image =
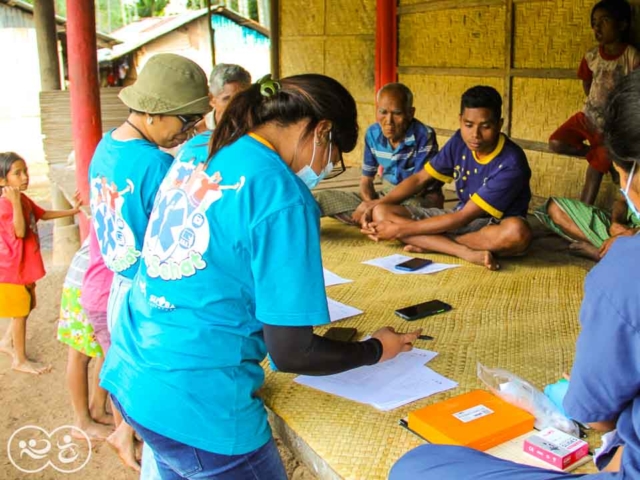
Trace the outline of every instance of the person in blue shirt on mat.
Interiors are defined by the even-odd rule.
[[[362,216],[369,206],[373,204],[406,178],[423,169],[425,164],[438,153],[438,144],[434,129],[415,118],[415,108],[413,104],[413,94],[407,86],[401,83],[389,83],[382,87],[377,94],[376,122],[367,129],[364,145],[364,157],[359,192],[353,192],[338,190],[324,190],[314,194],[323,216],[330,216],[350,225],[360,225]],[[421,192],[406,200],[403,204],[435,207],[442,207],[444,200],[442,192],[442,183],[438,182],[425,191]],[[374,180],[379,173],[383,181],[383,189],[376,190]]]
[[[310,190],[330,171],[344,153],[355,148],[358,130],[355,100],[341,84],[327,76],[310,74],[284,78],[278,82],[265,78],[234,97],[207,144],[201,134],[186,143],[160,186],[146,232],[140,268],[112,334],[112,346],[102,371],[102,386],[111,393],[117,407],[154,451],[162,479],[200,478],[286,480],[286,475],[268,425],[266,410],[256,393],[264,381],[263,361],[267,353],[279,371],[317,375],[331,374],[393,358],[400,352],[410,350],[419,332],[396,334],[390,327],[377,330],[368,341],[348,343],[329,340],[313,334],[313,326],[330,323],[321,259],[319,210]]]
[[[532,235],[526,217],[531,196],[530,183],[531,171],[524,151],[500,131],[502,127],[502,99],[494,87],[476,86],[466,91],[461,98],[460,128],[444,147],[420,172],[410,176],[365,212],[362,232],[375,240],[400,240],[406,244],[405,250],[412,252],[435,252],[453,255],[492,270],[500,269],[495,255],[509,256],[524,254],[530,243]],[[454,182],[459,204],[452,210],[399,205],[406,199],[439,181],[447,183]]]
[[[611,442],[596,456],[596,464],[602,472],[594,475],[572,475],[522,465],[499,459],[475,450],[451,446],[424,445],[409,452],[396,463],[389,476],[390,480],[399,480],[489,478],[499,480],[561,480],[578,478],[634,480],[640,478],[640,283],[636,274],[640,269],[640,235],[619,238],[604,258],[588,274],[584,288],[584,298],[580,313],[581,331],[577,342],[575,358],[568,389],[563,405],[567,415],[602,432],[610,432]],[[640,218],[640,70],[623,78],[613,92],[605,114],[604,135],[609,154],[620,177],[623,194],[631,211]]]

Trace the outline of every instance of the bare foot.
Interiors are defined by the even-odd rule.
[[[90,408],[90,414],[93,420],[97,423],[104,425],[111,426],[115,425],[114,419],[112,415],[104,410],[103,411],[94,413]]]
[[[599,261],[600,259],[599,249],[589,243],[581,241],[580,241],[569,244],[569,250],[572,254],[590,259],[595,261]]]
[[[5,340],[0,340],[0,353],[8,355],[12,357],[13,357],[14,353],[14,350],[11,341],[7,342],[3,341]]]
[[[412,245],[405,245],[404,249],[402,249],[406,252],[415,253],[429,253],[428,250]]]
[[[492,271],[496,271],[500,269],[500,265],[496,259],[490,251],[472,251],[468,254],[463,256],[462,258],[467,261],[474,264],[478,265],[483,266]]]
[[[133,431],[131,427],[124,422],[122,422],[118,428],[110,435],[106,439],[107,443],[115,450],[123,464],[137,472],[140,472],[140,465],[136,458],[134,439]]]
[[[53,367],[50,365],[44,365],[30,360],[26,360],[23,362],[19,362],[14,359],[12,365],[12,369],[19,372],[37,375],[50,372]]]
[[[101,424],[94,421],[89,422],[81,425],[77,424],[75,426],[80,429],[93,441],[103,441],[107,439],[113,432],[113,428]],[[72,437],[80,439],[84,438],[78,431],[72,430]]]

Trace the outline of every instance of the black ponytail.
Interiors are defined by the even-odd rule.
[[[215,129],[210,142],[208,161],[212,159],[219,150],[235,141],[260,125],[273,121],[284,127],[307,118],[310,122],[304,135],[311,132],[322,119],[332,122],[332,139],[336,146],[344,153],[352,151],[355,147],[358,135],[357,112],[355,101],[345,87],[332,78],[317,74],[305,74],[283,78],[279,83],[280,88],[273,92],[266,92],[268,96],[261,94],[261,85],[257,83],[234,96]]]

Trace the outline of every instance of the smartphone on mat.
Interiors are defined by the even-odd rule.
[[[452,308],[448,303],[437,300],[430,301],[403,308],[395,310],[395,314],[406,320],[411,321],[433,315],[450,311]]]
[[[324,337],[333,340],[347,342],[351,341],[355,336],[357,332],[357,328],[343,327],[330,327],[324,335]]]
[[[406,271],[415,271],[424,267],[432,263],[432,260],[420,258],[413,258],[396,265],[395,269]]]

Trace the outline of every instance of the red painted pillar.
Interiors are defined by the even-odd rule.
[[[376,93],[383,86],[388,83],[397,81],[397,0],[376,0],[376,38],[375,61],[375,83]]]
[[[76,178],[77,186],[84,204],[89,205],[89,193],[88,170],[94,151],[102,136],[96,42],[95,9],[94,0],[67,0],[67,46],[72,118],[72,128],[76,161]],[[85,217],[81,215],[80,222],[81,234],[82,238],[86,238],[88,222]]]

